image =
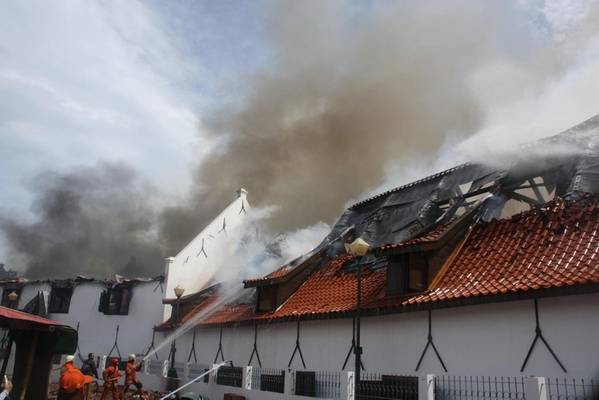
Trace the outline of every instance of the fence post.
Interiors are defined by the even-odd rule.
[[[431,374],[426,375],[418,377],[418,400],[434,400],[435,386],[435,375]]]
[[[218,366],[218,364],[213,364],[212,367],[214,369],[211,373],[210,375],[209,384],[216,384],[217,379],[218,369],[216,369]]]
[[[288,396],[292,396],[294,393],[294,383],[295,371],[293,370],[288,369],[285,374],[284,390],[284,394]]]
[[[184,379],[182,379],[182,382],[188,381],[189,379],[189,363],[185,362],[183,364],[183,371]]]
[[[252,377],[253,367],[251,366],[246,366],[243,371],[243,385],[241,386],[247,390],[252,390]]]
[[[526,377],[525,380],[525,395],[526,400],[548,400],[547,382],[545,377]]]
[[[340,385],[340,398],[343,400],[355,400],[354,391],[354,371],[347,371],[344,375],[342,370],[342,375]]]
[[[98,372],[99,376],[102,376],[102,372],[104,371],[106,363],[107,357],[106,355],[102,355],[101,357],[100,355],[100,364],[98,367]]]

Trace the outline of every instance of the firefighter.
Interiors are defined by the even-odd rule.
[[[73,365],[74,356],[70,355],[66,357],[63,371],[60,378],[60,385],[57,398],[59,400],[81,400],[83,397],[83,390],[85,385],[91,383],[92,378],[83,374],[82,372]]]
[[[87,359],[82,362],[81,372],[85,375],[89,376],[96,379],[100,379],[99,378],[96,365],[95,357],[93,353],[89,353]],[[86,399],[92,399],[92,383],[87,385],[85,390],[86,394]],[[98,385],[96,380],[95,386],[96,384],[96,392],[98,392]]]
[[[118,365],[119,361],[116,357],[111,360],[111,365],[102,372],[104,382],[103,391],[101,396],[101,400],[104,400],[106,395],[110,391],[113,400],[120,400],[120,395],[118,389],[118,381],[121,376],[118,369]]]
[[[136,364],[136,358],[135,354],[129,355],[127,364],[125,370],[125,383],[123,391],[123,397],[124,399],[131,384],[137,388],[137,395],[141,396],[143,393],[143,386],[141,382],[137,377],[137,371],[141,371],[142,363]]]

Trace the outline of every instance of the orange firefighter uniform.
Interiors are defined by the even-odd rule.
[[[64,366],[64,370],[61,375],[60,380],[60,386],[58,396],[58,400],[77,399],[81,399],[83,396],[83,390],[85,385],[91,383],[92,378],[83,374],[81,371],[74,366],[72,358],[67,358],[67,361]]]
[[[126,365],[125,372],[125,384],[123,392],[123,395],[125,395],[129,389],[130,385],[134,385],[137,389],[137,394],[141,395],[143,386],[141,382],[137,377],[137,371],[141,371],[141,363],[137,364],[136,365],[135,358],[130,356],[130,357]]]
[[[101,400],[104,400],[106,395],[110,392],[111,396],[113,400],[120,400],[120,394],[118,390],[118,381],[121,376],[118,369],[118,359],[115,358],[111,360],[111,365],[103,371],[102,375],[103,375],[104,384],[103,391],[101,396]]]

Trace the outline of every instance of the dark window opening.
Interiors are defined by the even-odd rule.
[[[102,292],[100,298],[99,311],[107,315],[128,315],[130,302],[132,295],[132,288],[129,286],[117,286],[112,288],[109,288]]]
[[[1,305],[5,307],[16,309],[18,308],[19,301],[21,296],[22,290],[21,288],[4,288],[3,292],[2,297]]]
[[[69,287],[63,288],[53,287],[50,294],[49,311],[51,313],[68,313],[69,311],[71,298],[73,293],[73,288]]]
[[[276,304],[277,292],[278,286],[264,286],[259,288],[258,289],[258,293],[257,312],[271,311],[275,311],[277,305]]]
[[[411,253],[410,255],[408,292],[421,292],[426,290],[428,283],[428,261],[426,256],[422,253]]]
[[[417,292],[421,292],[426,290],[428,285],[428,261],[426,255],[422,253],[412,253],[408,254],[404,254],[396,258],[391,260],[387,270],[387,295],[398,295]]]

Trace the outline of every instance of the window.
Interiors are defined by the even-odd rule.
[[[99,311],[107,315],[128,315],[129,307],[132,295],[132,287],[128,286],[116,286],[112,288],[109,288],[102,292],[100,298]]]
[[[70,303],[73,291],[73,287],[52,287],[50,295],[49,309],[49,313],[68,313],[69,311]]]
[[[257,310],[258,312],[269,311],[274,311],[277,306],[276,302],[277,292],[277,286],[264,286],[259,288],[258,289],[258,295]]]
[[[415,292],[421,292],[427,289],[428,281],[428,261],[426,256],[422,253],[412,253],[408,254],[404,254],[392,260],[387,269],[387,295],[397,295]]]
[[[5,287],[3,291],[1,305],[5,307],[16,309],[18,308],[18,304],[21,296],[22,288],[13,288]]]

